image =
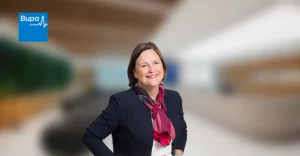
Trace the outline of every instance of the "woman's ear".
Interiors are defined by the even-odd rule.
[[[134,68],[133,70],[133,74],[136,79],[137,79],[136,72]]]

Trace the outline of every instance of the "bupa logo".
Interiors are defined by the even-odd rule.
[[[47,42],[48,40],[48,13],[44,12],[38,12],[40,13],[34,12],[20,12],[19,15],[19,42]]]

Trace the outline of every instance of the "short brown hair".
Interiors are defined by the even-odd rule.
[[[149,42],[145,43],[141,43],[136,46],[132,52],[128,66],[127,73],[129,81],[129,87],[131,87],[135,85],[138,81],[134,76],[133,72],[135,68],[137,58],[138,58],[143,51],[151,49],[155,51],[159,56],[163,65],[164,72],[164,76],[162,80],[163,82],[166,77],[168,71],[166,63],[160,51],[157,46],[153,43],[152,42]]]

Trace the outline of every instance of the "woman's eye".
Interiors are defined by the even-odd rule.
[[[159,62],[155,62],[155,64],[159,64]]]
[[[142,65],[141,67],[146,67],[146,65]]]

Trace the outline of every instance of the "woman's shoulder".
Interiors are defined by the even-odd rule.
[[[180,106],[182,103],[182,99],[180,93],[176,90],[169,89],[165,89],[165,99],[169,101],[173,101],[174,103],[178,103]]]
[[[169,96],[175,97],[173,96],[180,98],[181,98],[181,97],[180,93],[176,90],[170,89],[165,89],[165,93],[168,97]]]
[[[135,93],[133,89],[134,88],[130,88],[126,90],[122,90],[118,92],[113,93],[110,98],[112,98],[116,100],[118,102],[123,102],[133,99],[135,97]]]
[[[111,97],[122,98],[122,97],[126,97],[134,95],[134,90],[131,88],[127,89],[126,89],[115,92],[111,94]]]
[[[171,89],[165,89],[165,102],[168,103],[168,102],[173,104],[171,105],[175,108],[181,108],[182,106],[182,99],[180,94],[179,91]]]

